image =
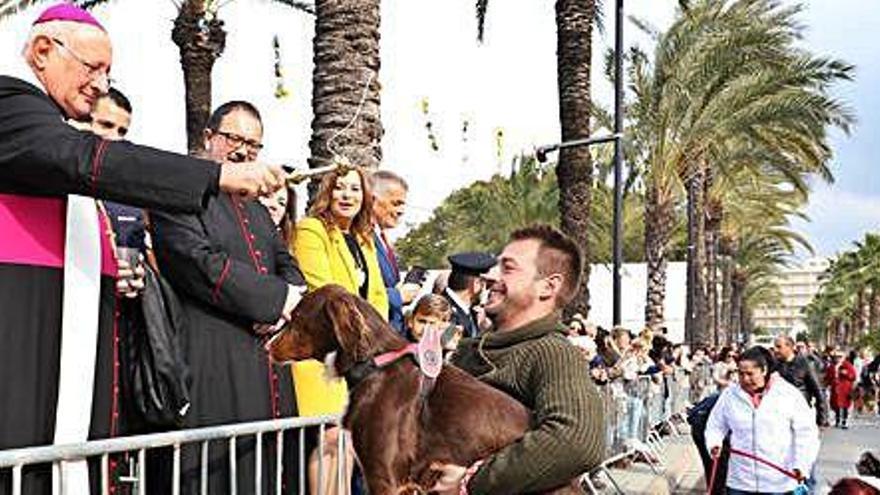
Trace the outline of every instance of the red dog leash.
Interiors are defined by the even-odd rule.
[[[707,495],[712,495],[717,472],[718,466],[720,462],[720,454],[713,457],[713,461],[710,478],[708,484]]]
[[[755,454],[730,447],[730,453],[734,455],[738,455],[752,460],[771,468],[801,483],[801,477],[796,473],[755,455]],[[708,495],[711,495],[713,490],[718,466],[720,459],[720,455],[716,456],[713,456],[713,464],[707,492]]]

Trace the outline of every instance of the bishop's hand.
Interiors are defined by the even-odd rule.
[[[222,164],[219,182],[220,189],[226,192],[250,198],[269,195],[285,185],[286,174],[281,167],[268,165],[260,162],[249,162],[233,163],[227,162]]]

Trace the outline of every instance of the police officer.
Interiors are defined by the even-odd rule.
[[[478,307],[481,295],[485,287],[481,276],[487,273],[497,262],[495,257],[488,253],[482,252],[463,252],[448,257],[451,268],[447,286],[443,294],[453,308],[452,322],[457,326],[461,328],[463,337],[476,337],[480,332],[479,322],[484,319],[480,315]]]

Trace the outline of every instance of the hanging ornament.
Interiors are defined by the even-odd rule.
[[[281,62],[281,55],[280,42],[277,34],[273,36],[274,65],[275,85],[275,91],[274,96],[278,99],[282,99],[291,95],[285,85],[284,80]]]
[[[502,159],[504,152],[504,132],[503,128],[497,127],[494,132],[495,142],[495,150],[498,169],[500,173],[502,166]]]
[[[427,97],[423,97],[420,103],[421,111],[425,119],[425,125],[428,135],[429,145],[434,152],[438,152],[440,150],[437,138],[433,130],[433,126],[432,117],[429,111],[429,102]]]
[[[462,121],[461,133],[462,149],[462,164],[467,165],[469,158],[469,150],[468,146],[469,134],[469,119],[465,117]]]

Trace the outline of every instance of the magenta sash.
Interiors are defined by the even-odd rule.
[[[58,268],[62,268],[64,263],[64,253],[66,210],[66,198],[35,197],[4,194],[0,194],[0,264],[14,264]],[[117,268],[114,254],[108,235],[101,235],[102,275],[116,276]],[[102,227],[109,228],[108,218],[96,211],[100,215]]]

